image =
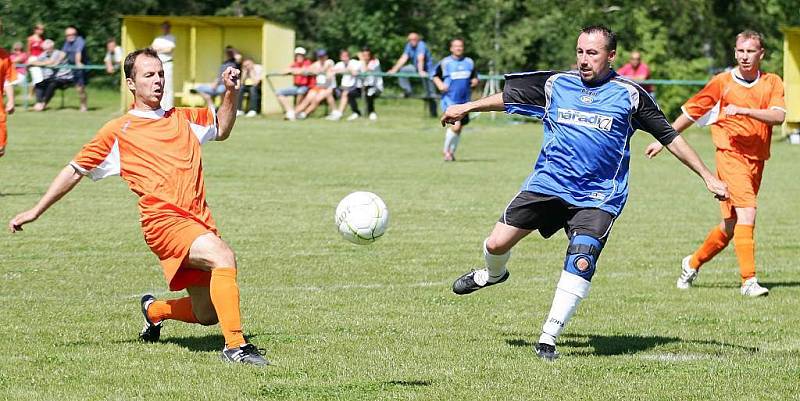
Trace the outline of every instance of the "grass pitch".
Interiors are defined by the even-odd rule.
[[[546,242],[535,233],[514,249],[509,282],[462,298],[450,293],[453,278],[482,263],[480,244],[531,168],[541,142],[541,125],[483,115],[466,128],[455,163],[441,162],[443,131],[416,102],[379,103],[380,121],[330,122],[315,118],[292,123],[273,118],[239,119],[230,140],[203,147],[208,199],[224,238],[237,250],[245,332],[275,364],[267,369],[226,365],[218,359],[222,341],[218,328],[167,322],[159,345],[136,342],[141,323],[138,299],[146,291],[170,298],[155,257],[144,244],[137,220],[136,197],[115,177],[96,183],[87,180],[20,235],[0,234],[0,295],[4,328],[0,344],[0,399],[17,400],[258,400],[407,400],[660,399],[779,400],[800,398],[800,272],[797,267],[798,171],[799,148],[777,141],[765,172],[757,230],[757,265],[760,281],[772,290],[769,298],[745,299],[739,295],[736,259],[730,248],[705,267],[692,291],[674,289],[681,258],[693,250],[719,218],[717,205],[699,179],[668,154],[647,161],[641,154],[651,137],[639,131],[632,142],[631,195],[602,255],[591,292],[559,341],[560,360],[549,364],[536,358],[531,348],[547,312],[563,262],[566,238],[561,232]],[[32,206],[57,172],[115,111],[116,99],[110,94],[90,94],[92,103],[106,105],[83,115],[70,108],[41,114],[21,112],[11,117],[8,155],[0,160],[0,215],[3,225],[16,213]],[[358,189],[376,192],[386,201],[391,215],[388,234],[371,246],[351,245],[340,238],[333,225],[334,207],[343,196]],[[714,162],[708,131],[693,130],[686,135],[707,162]]]

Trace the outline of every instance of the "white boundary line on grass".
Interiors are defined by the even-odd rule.
[[[441,286],[449,286],[450,282],[446,281],[435,282],[429,281],[404,284],[386,284],[382,283],[362,284],[349,284],[337,285],[315,286],[287,286],[253,287],[249,286],[240,288],[243,292],[260,291],[302,291],[313,292],[337,290],[364,289],[381,289],[404,288],[417,288]],[[149,292],[157,297],[175,293],[170,291]],[[141,293],[129,295],[123,298],[140,298],[146,291]]]

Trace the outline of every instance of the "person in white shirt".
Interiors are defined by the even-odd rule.
[[[356,88],[357,75],[361,73],[361,61],[351,58],[348,50],[344,49],[340,51],[340,61],[334,67],[334,73],[342,75],[338,91],[340,95],[340,101],[337,109],[331,112],[327,119],[335,121],[341,119],[345,108],[348,103],[348,99],[350,91]]]
[[[157,52],[158,56],[162,63],[164,74],[164,83],[162,100],[161,101],[162,109],[169,110],[174,107],[173,71],[173,52],[176,46],[176,40],[175,36],[171,34],[171,27],[170,22],[166,21],[161,24],[162,35],[155,38],[150,46]]]
[[[106,53],[104,57],[104,62],[107,74],[113,74],[118,66],[119,66],[123,59],[123,53],[122,49],[116,42],[115,38],[109,38],[106,43]]]
[[[376,121],[378,116],[375,110],[375,100],[383,90],[383,80],[381,76],[377,75],[363,75],[357,79],[356,86],[349,92],[348,99],[353,113],[347,118],[348,122],[362,117],[358,105],[358,100],[362,95],[363,90],[366,99],[367,113],[370,121]],[[371,51],[369,47],[363,47],[358,56],[361,64],[360,70],[361,74],[378,73],[382,72],[380,62]]]

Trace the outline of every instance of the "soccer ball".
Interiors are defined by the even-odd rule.
[[[338,230],[345,239],[353,243],[363,245],[372,243],[384,234],[388,226],[388,210],[382,199],[372,192],[352,192],[341,200],[336,209],[335,216],[335,223]]]

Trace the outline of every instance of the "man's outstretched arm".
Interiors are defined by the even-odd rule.
[[[229,136],[233,128],[236,118],[236,103],[238,98],[238,94],[240,86],[240,70],[229,66],[221,75],[221,79],[226,89],[223,95],[221,104],[217,112],[217,116],[219,131],[216,140],[221,141],[226,140]]]
[[[665,147],[679,160],[703,179],[709,191],[713,193],[718,200],[726,200],[729,196],[726,184],[717,178],[705,165],[691,146],[679,135],[669,144]]]
[[[502,92],[478,100],[462,104],[454,105],[448,107],[441,119],[442,126],[446,126],[448,124],[452,124],[464,118],[468,113],[473,112],[498,111],[505,111],[505,104],[503,98],[503,94]]]
[[[10,220],[8,227],[11,233],[22,230],[24,224],[35,221],[39,217],[51,206],[74,188],[83,176],[73,167],[69,165],[62,169],[52,182],[46,192],[34,207],[24,212],[20,213]]]

